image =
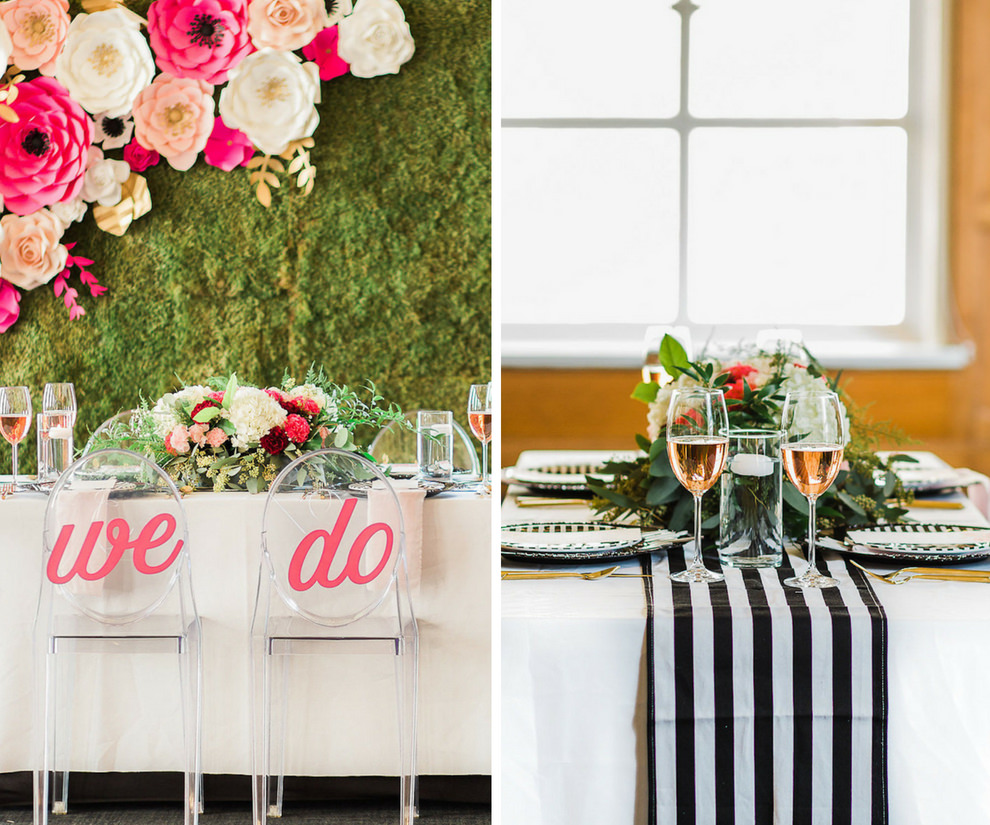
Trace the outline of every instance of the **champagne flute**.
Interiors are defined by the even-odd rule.
[[[695,528],[694,557],[687,570],[670,575],[671,580],[679,582],[711,582],[724,580],[723,573],[709,570],[703,565],[701,547],[701,500],[703,495],[716,481],[723,469],[728,449],[728,419],[723,390],[707,388],[687,388],[674,391],[668,408],[666,432],[668,456],[677,479],[693,496],[695,509]]]
[[[790,481],[809,501],[808,544],[808,567],[802,575],[785,579],[785,585],[798,588],[829,588],[838,586],[838,580],[818,573],[815,561],[815,526],[817,498],[830,487],[837,476],[842,462],[845,439],[842,410],[838,396],[832,391],[803,391],[787,393],[783,407],[781,427],[785,434],[782,452],[784,468]]]
[[[482,480],[481,489],[482,493],[490,492],[490,484],[488,478],[488,457],[487,446],[492,436],[492,413],[491,382],[487,384],[479,384],[471,385],[468,402],[468,416],[470,428],[474,436],[481,442],[482,452]]]
[[[30,393],[27,387],[21,386],[0,387],[0,433],[12,446],[12,465],[13,487],[17,490],[18,446],[29,431],[32,415],[32,409]]]

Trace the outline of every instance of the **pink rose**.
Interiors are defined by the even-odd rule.
[[[46,208],[27,216],[5,215],[0,221],[0,268],[4,279],[25,290],[31,290],[46,283],[65,268],[69,251],[60,243],[65,226]]]
[[[87,162],[87,153],[93,137],[93,123],[60,83],[51,78],[40,77],[17,85],[18,96],[12,107],[20,119],[14,124],[0,118],[0,197],[8,210],[20,215],[30,214],[50,205],[75,198],[82,188]]]
[[[339,35],[337,26],[331,26],[318,33],[315,39],[302,48],[303,56],[308,60],[314,62],[318,65],[321,80],[326,81],[345,74],[349,72],[349,64],[339,57],[337,47]]]
[[[188,453],[190,449],[188,438],[189,438],[189,432],[186,427],[182,425],[178,425],[173,430],[168,437],[166,441],[166,446],[178,454]]]
[[[136,139],[144,148],[157,150],[176,170],[184,171],[189,169],[205,146],[213,128],[214,112],[213,88],[204,81],[177,77],[164,73],[157,76],[151,84],[138,94],[133,110]]]
[[[311,428],[309,424],[302,416],[295,414],[291,414],[287,416],[284,426],[285,431],[290,441],[297,444],[301,444],[305,442],[309,436]]]
[[[148,9],[148,30],[150,43],[160,69],[174,76],[202,80],[214,85],[226,82],[229,70],[235,66],[253,49],[247,30],[247,0],[155,0]]]
[[[227,433],[219,427],[215,427],[206,432],[206,441],[211,447],[216,448],[227,442],[228,437]]]
[[[209,428],[209,424],[198,423],[194,423],[188,430],[189,439],[200,447],[204,446],[206,433]]]
[[[18,320],[19,314],[19,310],[20,292],[11,284],[0,278],[0,333],[4,333]]]
[[[312,41],[320,31],[331,23],[324,0],[250,0],[248,7],[248,30],[255,45],[258,49],[268,47],[281,51],[292,51],[301,48]]]
[[[54,74],[55,59],[63,47],[70,22],[68,0],[10,0],[0,4],[0,23],[8,29],[12,42],[12,49],[9,61],[22,70],[39,70],[43,75],[50,76]]]
[[[217,167],[225,171],[231,171],[238,166],[246,166],[255,152],[255,147],[243,132],[227,127],[220,117],[216,117],[213,130],[207,142],[204,152],[204,159],[207,164]]]
[[[160,160],[160,154],[156,151],[144,147],[134,139],[124,147],[123,158],[134,172],[142,172],[149,168],[158,164]]]

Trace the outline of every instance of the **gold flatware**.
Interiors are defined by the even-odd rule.
[[[874,573],[851,559],[850,563],[860,569],[872,578],[889,584],[898,585],[916,579],[950,581],[965,581],[983,583],[990,583],[990,571],[963,569],[953,569],[922,567],[909,567],[900,569],[887,574],[880,574]]]
[[[516,498],[516,504],[521,507],[564,506],[586,506],[590,503],[588,499],[576,499],[544,497],[525,497],[521,496]]]

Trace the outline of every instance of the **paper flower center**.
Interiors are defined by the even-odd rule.
[[[258,95],[259,99],[264,106],[269,107],[278,102],[283,102],[289,99],[289,92],[285,78],[275,76],[266,80],[258,90]]]
[[[54,27],[49,15],[42,12],[34,12],[26,16],[23,21],[20,28],[23,35],[35,46],[51,41],[55,35]]]
[[[123,133],[125,128],[123,118],[118,118],[104,117],[102,121],[102,128],[105,135],[111,138],[115,138],[120,137]]]
[[[194,127],[192,109],[188,104],[180,103],[169,106],[162,111],[162,121],[163,129],[168,131],[173,135],[178,135]]]
[[[89,62],[96,73],[103,77],[109,77],[121,67],[122,62],[122,58],[120,53],[116,47],[108,43],[102,43],[94,49],[89,58]]]
[[[49,149],[51,145],[51,141],[49,135],[40,129],[34,128],[27,132],[22,141],[22,149],[27,153],[34,156],[39,157],[43,156]]]
[[[194,17],[190,28],[187,33],[192,44],[203,47],[214,48],[220,45],[226,32],[226,27],[221,18],[204,13],[200,13]]]

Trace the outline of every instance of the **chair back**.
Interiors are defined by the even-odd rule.
[[[137,453],[119,449],[92,451],[69,466],[52,489],[45,514],[43,540],[44,555],[43,590],[73,611],[101,624],[121,626],[140,621],[158,610],[175,590],[180,576],[189,576],[187,520],[175,484],[161,468]],[[196,609],[180,598],[179,612]]]
[[[417,464],[417,435],[416,430],[418,409],[404,412],[403,419],[411,425],[411,429],[394,420],[382,428],[370,445],[369,452],[378,462],[392,464]],[[467,472],[480,477],[481,469],[479,457],[470,436],[458,422],[454,420],[453,472]]]
[[[405,582],[404,553],[404,531],[398,499],[390,483],[373,463],[353,453],[335,448],[308,452],[285,467],[270,487],[264,511],[262,533],[263,557],[262,586],[266,572],[282,601],[292,612],[322,626],[333,627],[349,624],[375,611],[395,586],[399,569]]]

